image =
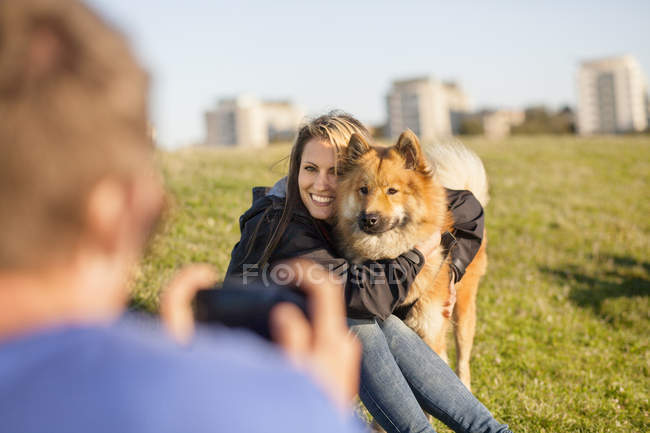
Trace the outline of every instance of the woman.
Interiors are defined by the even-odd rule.
[[[405,298],[409,288],[426,259],[440,241],[439,234],[394,259],[357,265],[348,263],[336,250],[331,229],[336,191],[336,159],[354,132],[369,138],[368,130],[357,120],[346,114],[334,112],[315,119],[301,128],[292,149],[286,186],[280,182],[266,196],[258,193],[251,208],[240,219],[241,239],[233,250],[226,278],[242,279],[244,284],[258,279],[266,273],[273,275],[274,263],[292,257],[306,257],[328,268],[343,280],[350,327],[363,345],[360,398],[378,423],[389,432],[434,432],[422,408],[458,432],[508,432],[507,426],[499,424],[482,404],[469,392],[452,371],[417,335],[392,313]],[[455,269],[456,279],[462,277],[462,269]],[[466,194],[461,202],[471,203]],[[482,209],[478,219],[482,220]]]

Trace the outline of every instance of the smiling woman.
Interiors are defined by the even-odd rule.
[[[313,137],[305,146],[302,157],[301,167],[298,178],[298,183],[301,200],[311,215],[316,219],[327,220],[333,215],[336,192],[336,158],[333,143]]]
[[[311,259],[333,271],[333,275],[344,283],[348,314],[357,317],[387,317],[404,298],[412,281],[424,263],[425,256],[432,247],[425,244],[391,260],[352,265],[337,253],[333,240],[331,222],[334,212],[337,180],[336,167],[341,152],[355,133],[370,140],[367,129],[352,116],[339,112],[333,112],[315,119],[301,127],[291,152],[286,188],[274,188],[273,193],[255,200],[252,207],[240,218],[241,240],[233,249],[226,278],[242,279],[245,284],[261,278],[260,271],[266,270],[271,276],[273,267],[281,260],[298,256]]]
[[[499,424],[462,383],[445,362],[428,347],[420,337],[392,313],[404,301],[415,277],[440,243],[440,232],[424,240],[414,248],[394,258],[358,263],[348,262],[339,252],[332,229],[337,183],[337,165],[339,158],[355,136],[370,142],[368,131],[361,123],[347,114],[335,112],[317,118],[300,128],[292,150],[286,185],[280,181],[268,194],[256,198],[251,208],[240,218],[241,240],[234,247],[226,278],[245,285],[259,280],[280,283],[276,270],[281,269],[283,259],[296,257],[307,258],[330,269],[329,277],[340,283],[344,291],[349,326],[363,345],[360,398],[377,421],[389,432],[434,432],[420,405],[458,432],[508,432],[507,426]],[[391,197],[399,192],[389,185],[385,193]]]

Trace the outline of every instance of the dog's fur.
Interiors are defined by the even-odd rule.
[[[443,185],[453,189],[469,189],[484,206],[487,202],[487,181],[483,165],[477,156],[459,143],[435,146],[429,150],[430,158],[425,155],[416,136],[410,131],[405,131],[393,147],[371,147],[361,136],[353,135],[343,155],[337,190],[337,218],[336,229],[344,255],[353,262],[394,258],[406,252],[438,231],[442,233],[452,229],[453,217],[447,206],[447,197]],[[415,303],[404,321],[421,336],[428,345],[446,361],[446,336],[450,323],[443,315],[443,310],[450,297],[449,287],[450,277],[448,261],[440,245],[428,259],[410,289],[404,305]],[[457,353],[457,373],[464,384],[470,389],[469,359],[474,337],[476,316],[475,301],[479,279],[485,273],[487,262],[484,237],[483,244],[460,282],[456,285],[457,299],[453,313]]]

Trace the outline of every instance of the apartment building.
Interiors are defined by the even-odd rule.
[[[520,125],[525,121],[525,113],[520,110],[494,110],[492,111],[485,111],[480,114],[484,133],[487,138],[494,139],[501,139],[510,135],[512,127]]]
[[[391,137],[396,137],[407,128],[412,130],[423,141],[430,141],[450,136],[459,131],[462,114],[470,112],[470,106],[468,98],[456,83],[450,82],[443,82],[432,77],[420,77],[411,79],[394,81],[386,99],[388,119],[388,132]]]
[[[471,104],[468,96],[460,87],[456,82],[444,82],[443,84],[450,116],[451,130],[453,135],[458,135],[460,132],[462,120],[471,112]]]
[[[578,109],[577,118],[578,132],[582,135],[644,131],[648,127],[647,88],[647,81],[637,60],[631,55],[624,56],[607,58],[583,62],[580,66],[577,76],[578,100]]]
[[[234,98],[219,100],[215,108],[206,112],[205,117],[206,132],[205,143],[208,146],[250,147],[255,148],[265,147],[270,141],[279,140],[291,140],[304,116],[304,112],[289,101],[263,101],[252,95],[245,94]]]
[[[304,120],[305,114],[301,109],[291,102],[287,100],[279,100],[275,101],[263,101],[263,109],[265,116],[269,141],[289,141],[293,139],[301,122]]]

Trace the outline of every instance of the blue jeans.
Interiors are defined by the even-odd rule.
[[[349,328],[361,341],[363,348],[360,395],[361,400],[378,423],[389,433],[424,432],[435,432],[422,409],[440,420],[456,432],[509,432],[508,427],[497,422],[490,413],[463,384],[445,362],[413,331],[395,316],[391,315],[385,321],[348,319]]]

